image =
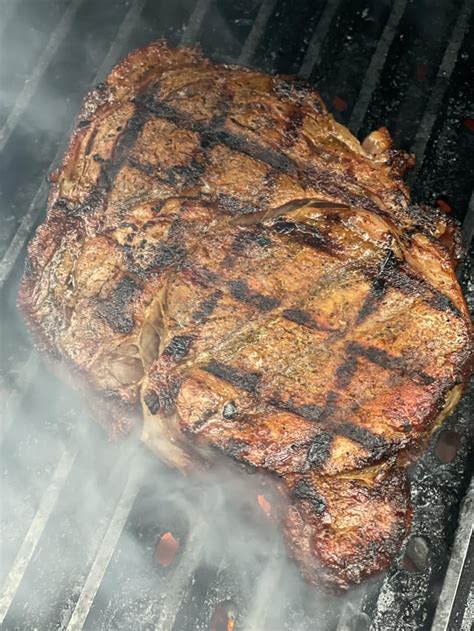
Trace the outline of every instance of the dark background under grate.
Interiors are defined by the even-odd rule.
[[[1,396],[6,405],[2,421],[2,527],[0,612],[5,629],[104,629],[221,629],[211,620],[218,603],[232,601],[239,612],[236,629],[274,630],[429,629],[449,558],[461,498],[465,495],[472,467],[470,410],[474,407],[472,391],[443,429],[434,436],[428,453],[413,469],[414,526],[405,552],[385,577],[341,600],[316,596],[286,565],[280,566],[274,546],[255,534],[258,551],[242,549],[240,568],[227,550],[228,523],[219,523],[218,512],[248,514],[249,531],[231,534],[237,542],[262,530],[261,520],[244,504],[217,510],[215,495],[198,482],[184,484],[135,447],[108,445],[94,425],[81,422],[72,396],[41,367],[15,308],[15,296],[27,240],[43,217],[48,186],[45,177],[59,159],[84,94],[129,50],[163,37],[173,44],[197,43],[216,61],[246,64],[265,71],[298,74],[317,86],[333,115],[361,138],[374,128],[387,125],[398,147],[417,153],[417,167],[409,177],[415,201],[446,202],[463,225],[466,243],[473,229],[472,165],[474,161],[473,0],[382,0],[127,0],[4,0],[0,2],[0,172]],[[170,530],[182,541],[179,555],[170,569],[158,569],[151,562],[157,537]],[[446,630],[469,628],[468,589],[447,604]],[[444,463],[442,443],[454,459]],[[102,504],[91,489],[103,488]],[[468,565],[460,585],[469,585]],[[465,268],[465,289],[473,294]],[[132,544],[139,551],[132,558],[127,551]],[[197,516],[197,524],[189,523],[188,515]],[[212,529],[205,514],[214,515]]]

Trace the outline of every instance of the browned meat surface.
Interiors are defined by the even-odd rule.
[[[31,242],[18,301],[40,345],[86,391],[100,418],[115,435],[141,427],[142,439],[165,461],[184,470],[208,465],[219,452],[269,476],[280,499],[277,512],[291,552],[306,579],[326,588],[342,590],[389,566],[411,522],[405,469],[426,442],[431,431],[457,402],[472,365],[472,325],[453,270],[458,251],[456,229],[440,212],[413,205],[401,177],[413,158],[392,149],[388,131],[379,129],[361,144],[328,114],[318,95],[306,84],[289,77],[264,75],[239,67],[214,65],[193,49],[172,50],[160,43],[132,53],[88,96],[61,168],[53,176],[47,219]]]

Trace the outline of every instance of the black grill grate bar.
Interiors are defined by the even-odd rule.
[[[394,39],[398,26],[406,8],[407,0],[396,0],[393,4],[392,9],[384,29],[371,60],[364,79],[362,83],[358,98],[352,111],[349,123],[349,127],[354,135],[357,135],[360,129],[372,97],[374,91],[377,85],[382,71],[391,45]]]
[[[45,207],[49,185],[48,181],[43,179],[28,209],[24,215],[13,238],[10,243],[0,263],[0,291],[16,263],[19,255],[30,236],[33,228],[38,217]],[[123,44],[127,39],[143,8],[146,0],[133,0],[132,4],[123,21],[114,39],[104,60],[94,78],[93,83],[100,81],[116,60],[118,54]],[[61,143],[48,170],[50,171],[57,165],[63,154],[70,135],[75,125],[74,119],[66,136],[65,142]]]
[[[197,0],[195,7],[180,40],[180,46],[185,46],[193,43],[198,35],[201,25],[210,6],[212,0]]]
[[[470,544],[472,545],[474,517],[474,482],[472,482],[466,496],[460,517],[460,525],[455,540],[449,565],[447,570],[446,577],[439,600],[432,628],[432,631],[450,631],[458,627],[453,624],[454,605],[459,585],[462,575],[462,568],[466,566],[470,561],[468,557]],[[469,628],[469,621],[467,621],[466,629]],[[469,616],[469,610],[465,612]]]
[[[89,613],[95,597],[99,588],[131,510],[139,489],[138,479],[131,477],[127,481],[115,509],[108,527],[90,570],[67,627],[66,631],[80,631],[83,627]]]
[[[335,15],[340,4],[341,0],[327,0],[326,4],[314,31],[301,65],[298,75],[304,79],[309,79],[313,69],[318,61],[321,49]]]
[[[69,32],[78,9],[84,0],[73,0],[65,12],[58,25],[53,32],[34,69],[30,77],[26,82],[21,92],[16,101],[14,106],[0,132],[0,151],[2,151],[30,101],[44,73],[55,55],[60,44]]]
[[[436,80],[412,146],[411,150],[416,156],[417,160],[416,165],[410,176],[411,181],[415,179],[421,168],[428,143],[430,139],[435,120],[444,95],[448,87],[450,78],[456,63],[461,45],[468,27],[474,4],[472,0],[465,0],[457,19],[450,37],[449,42],[438,70]]]
[[[239,63],[244,65],[249,63],[253,56],[261,38],[263,32],[274,10],[277,0],[262,0],[259,11],[248,36],[242,48],[238,61]]]

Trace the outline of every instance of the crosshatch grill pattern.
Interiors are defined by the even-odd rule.
[[[263,70],[298,74],[315,84],[335,116],[361,136],[381,124],[388,124],[398,146],[415,151],[420,158],[411,182],[417,199],[432,202],[441,195],[464,225],[466,242],[472,229],[473,200],[468,165],[473,156],[472,111],[472,89],[465,80],[472,57],[472,1],[452,2],[434,9],[428,1],[358,2],[331,0],[309,3],[274,0],[231,2],[203,0],[168,3],[142,0],[98,3],[88,0],[39,2],[12,0],[0,17],[1,50],[8,56],[0,69],[2,84],[10,87],[0,109],[2,227],[0,231],[0,282],[2,286],[2,327],[8,318],[8,338],[2,334],[4,366],[2,387],[8,395],[1,448],[17,452],[28,476],[36,466],[40,493],[11,510],[14,546],[2,569],[5,581],[0,610],[4,628],[133,628],[146,628],[147,623],[163,629],[208,628],[213,609],[222,601],[235,600],[244,620],[246,608],[250,613],[243,628],[314,628],[314,620],[323,618],[321,628],[357,629],[429,628],[447,561],[457,509],[469,478],[469,444],[473,439],[469,420],[470,393],[442,431],[454,428],[460,437],[460,447],[454,462],[440,465],[435,453],[436,435],[431,449],[412,471],[415,520],[406,555],[385,577],[363,594],[329,603],[323,615],[312,608],[308,594],[278,611],[279,619],[272,619],[272,606],[263,593],[259,607],[250,607],[251,594],[239,593],[238,578],[223,558],[217,568],[204,566],[202,546],[209,528],[205,520],[185,533],[175,506],[156,514],[152,526],[143,523],[143,498],[152,493],[144,480],[130,478],[112,489],[117,495],[114,509],[93,535],[84,536],[85,564],[66,577],[58,590],[58,577],[47,573],[57,534],[51,526],[55,512],[81,484],[86,458],[74,431],[68,402],[58,400],[47,419],[31,421],[41,396],[41,370],[13,307],[26,241],[42,218],[48,186],[43,177],[60,157],[82,97],[89,87],[101,80],[116,61],[133,48],[164,36],[173,45],[197,42],[214,60],[245,63]],[[118,592],[115,608],[103,596],[124,572],[120,568],[122,531],[143,531],[140,540],[150,543],[162,530],[180,531],[186,546],[172,574],[149,578],[147,597]],[[51,591],[57,590],[56,607],[38,611],[34,622],[28,616],[27,576],[34,576],[38,601],[51,602]],[[458,596],[452,596],[447,625],[434,628],[469,628]],[[24,71],[19,73],[14,63],[26,24],[34,34],[31,47],[23,53]],[[278,563],[271,560],[259,580],[266,592],[278,574]],[[41,443],[48,439],[48,462],[41,461]],[[61,536],[73,544],[74,537],[65,523]],[[432,31],[422,27],[428,13]],[[39,117],[37,104],[47,102]],[[153,598],[153,590],[161,591],[161,598]],[[21,409],[21,420],[13,422]]]

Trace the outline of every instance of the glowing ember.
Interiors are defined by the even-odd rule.
[[[448,202],[444,199],[443,198],[439,198],[437,199],[436,200],[436,205],[442,210],[447,213],[451,213],[452,212],[452,208]]]
[[[259,504],[262,510],[268,515],[270,514],[271,510],[271,505],[265,497],[264,495],[258,495],[257,498]]]
[[[161,537],[155,548],[154,555],[155,561],[164,567],[169,566],[173,561],[179,546],[179,539],[176,539],[171,532],[166,532]]]
[[[463,122],[464,125],[469,131],[474,132],[474,118],[465,118]]]
[[[333,98],[332,102],[335,109],[340,112],[346,111],[348,107],[348,103],[341,97],[337,95]]]
[[[416,65],[415,73],[415,77],[417,81],[424,81],[427,79],[429,67],[425,64],[420,63]]]
[[[233,631],[235,626],[237,615],[237,607],[232,601],[226,600],[219,604],[213,614],[210,623],[210,631]]]

